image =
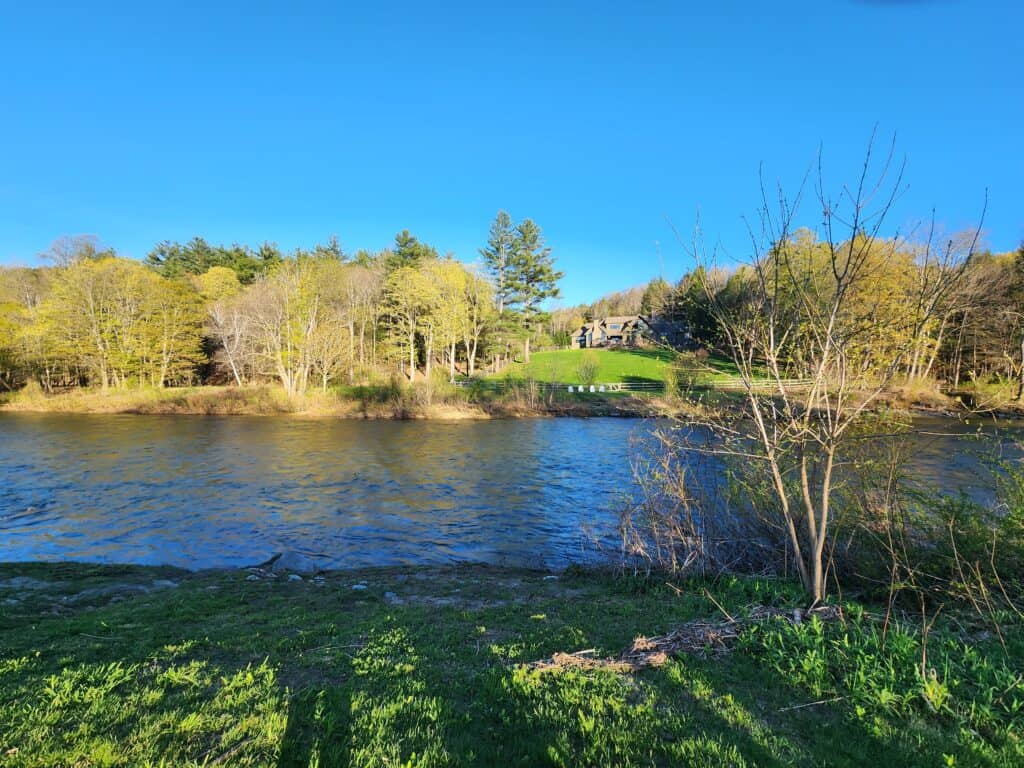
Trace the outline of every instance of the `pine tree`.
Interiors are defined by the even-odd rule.
[[[658,277],[651,280],[645,288],[640,302],[640,314],[650,318],[665,316],[670,308],[672,289],[664,278]]]
[[[544,299],[559,297],[560,292],[557,284],[564,274],[555,270],[550,247],[546,246],[540,227],[530,219],[526,219],[515,228],[511,263],[507,273],[511,303],[517,308],[522,327],[525,331],[524,350],[524,362],[528,363],[530,359],[530,337],[538,323],[544,322],[549,315],[541,309]]]
[[[492,278],[495,289],[494,297],[497,302],[499,315],[503,314],[510,295],[508,275],[515,241],[515,233],[510,215],[502,209],[497,214],[490,228],[487,246],[478,250],[484,260],[488,272]]]
[[[414,267],[424,260],[435,259],[440,256],[434,247],[420,241],[406,229],[396,234],[394,246],[387,254],[385,261],[385,268],[388,273],[402,267]]]

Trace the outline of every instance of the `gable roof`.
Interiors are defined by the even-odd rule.
[[[640,318],[637,314],[630,316],[610,316],[602,319],[602,324],[618,324],[625,325],[635,321]]]
[[[641,315],[631,315],[627,316],[610,316],[585,323],[581,326],[577,326],[576,335],[584,335],[589,332],[596,332],[601,329],[608,329],[609,325],[617,324],[622,327],[617,331],[627,331],[637,327],[645,326],[649,327],[649,323]]]

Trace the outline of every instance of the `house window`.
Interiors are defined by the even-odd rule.
[[[610,324],[609,326],[610,330],[620,330],[621,328],[621,324]]]

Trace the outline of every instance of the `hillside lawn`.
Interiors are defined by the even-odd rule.
[[[712,355],[700,362],[693,355],[660,348],[635,349],[621,348],[600,349],[571,349],[533,352],[529,365],[516,361],[497,374],[490,374],[489,379],[532,380],[545,383],[581,384],[579,369],[585,355],[593,356],[599,362],[595,383],[613,383],[628,382],[664,384],[669,377],[670,370],[674,365],[696,386],[706,386],[725,381],[734,381],[739,375],[733,361],[718,355]]]
[[[681,765],[706,766],[1004,766],[1024,764],[1019,718],[1024,705],[1020,682],[1024,645],[1020,618],[1005,617],[1005,654],[991,631],[966,617],[940,617],[927,644],[934,677],[923,681],[916,671],[922,649],[909,616],[881,631],[884,608],[846,603],[843,622],[769,620],[744,630],[736,644],[720,653],[679,653],[660,666],[635,672],[565,667],[540,672],[529,665],[560,652],[612,658],[640,635],[662,635],[694,619],[723,622],[723,612],[742,618],[755,604],[790,609],[802,603],[797,589],[787,582],[728,578],[711,583],[634,578],[581,570],[559,574],[469,566],[328,572],[314,580],[240,571],[190,573],[168,569],[36,563],[0,565],[0,764],[7,766],[386,766],[575,766]]]
[[[552,383],[581,384],[578,368],[585,355],[594,356],[599,363],[595,383],[638,382],[664,383],[667,369],[676,357],[674,352],[658,349],[565,349],[532,353],[530,363],[515,362],[491,378],[507,378]]]

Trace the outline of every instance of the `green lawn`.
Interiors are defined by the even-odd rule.
[[[845,624],[775,620],[746,632],[730,653],[712,659],[680,654],[661,667],[632,674],[602,670],[533,671],[526,664],[559,653],[593,649],[600,656],[614,656],[637,636],[662,634],[695,617],[722,619],[702,584],[666,585],[664,579],[639,581],[580,571],[549,579],[536,572],[475,568],[413,568],[329,573],[317,581],[249,577],[245,571],[197,573],[64,565],[2,565],[0,569],[0,764],[7,766],[440,766],[445,765],[952,766],[1024,764],[1019,725],[1024,699],[1018,680],[1024,648],[1020,621],[1007,620],[1002,632],[1010,656],[1004,656],[996,637],[962,618],[937,621],[927,644],[936,679],[918,679],[919,639],[896,624],[882,640],[879,618],[850,604]],[[709,586],[724,609],[740,617],[752,604],[797,605],[797,591],[784,582],[726,579]],[[153,589],[153,579],[172,579],[177,585]]]
[[[592,350],[568,349],[566,350],[532,352],[529,364],[515,363],[490,378],[532,379],[541,382],[564,383],[580,383],[579,368],[584,355],[595,356],[599,364],[595,381],[599,383],[640,382],[664,382],[666,369],[675,358],[675,353],[659,349],[597,349]]]
[[[712,387],[716,384],[737,381],[739,374],[732,360],[714,354],[701,361],[691,354],[679,354],[665,349],[598,349],[588,350],[572,349],[532,353],[530,364],[514,363],[499,373],[487,377],[493,379],[534,380],[540,382],[547,382],[571,384],[582,383],[578,368],[585,355],[596,357],[598,368],[595,383],[635,382],[664,383],[670,368],[676,366],[678,379],[684,387]]]

